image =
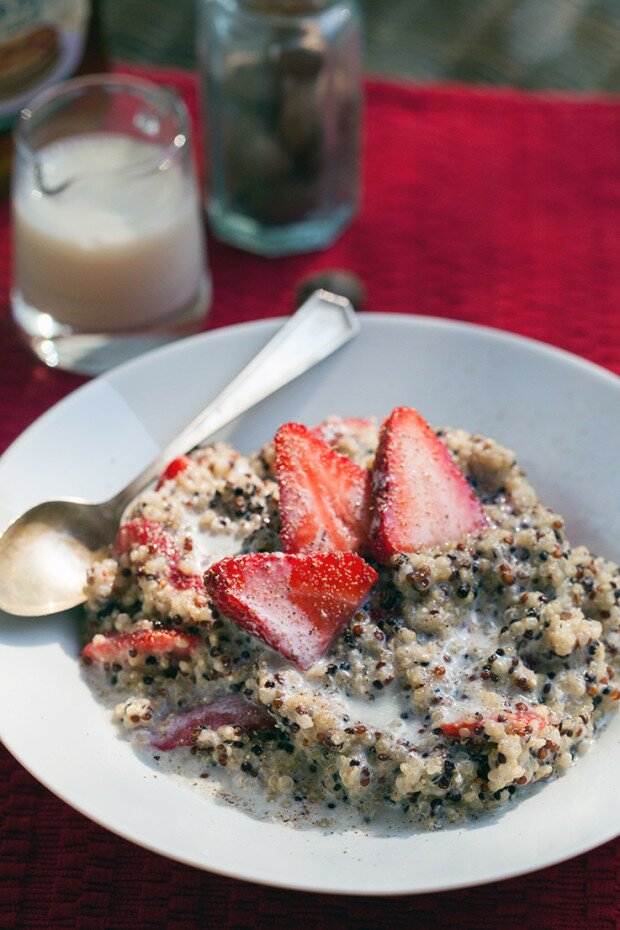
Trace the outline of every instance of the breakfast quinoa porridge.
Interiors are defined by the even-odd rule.
[[[511,451],[490,439],[455,429],[433,431],[415,410],[401,406],[379,426],[370,420],[332,418],[312,429],[293,423],[280,427],[274,441],[249,458],[220,442],[173,461],[153,488],[143,491],[127,512],[109,557],[97,562],[88,576],[87,629],[82,661],[93,684],[114,696],[117,725],[158,759],[165,753],[199,757],[204,772],[267,798],[350,807],[366,822],[386,807],[402,811],[403,820],[430,827],[470,818],[518,798],[524,787],[564,773],[589,745],[620,696],[616,679],[620,641],[620,574],[617,566],[567,541],[562,518],[540,503]]]

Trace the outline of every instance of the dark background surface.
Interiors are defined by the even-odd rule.
[[[379,74],[404,76],[424,81],[459,81],[512,85],[521,88],[620,91],[620,2],[616,0],[361,0],[366,22],[366,70]],[[139,63],[193,68],[197,0],[100,0],[104,29],[112,58]]]

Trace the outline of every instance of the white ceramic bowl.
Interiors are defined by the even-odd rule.
[[[254,817],[144,763],[122,739],[79,673],[76,613],[27,621],[0,615],[0,734],[7,747],[37,779],[86,816],[140,845],[198,867],[249,880],[298,889],[357,894],[403,894],[452,888],[509,877],[576,855],[617,835],[619,825],[620,717],[616,717],[596,745],[566,776],[541,788],[497,817],[437,833],[402,832],[384,836],[353,829],[328,831]],[[332,412],[347,416],[384,415],[397,405],[415,405],[430,422],[485,433],[514,448],[542,498],[566,517],[569,538],[620,561],[620,380],[604,370],[542,344],[479,327],[424,318],[366,314],[360,337],[331,359],[242,418],[225,435],[245,452],[270,439],[281,422],[294,419],[313,424]],[[138,359],[77,390],[28,429],[0,460],[0,525],[37,501],[68,494],[103,500],[130,479],[241,368],[275,331],[278,322],[268,321],[228,328],[176,343]]]

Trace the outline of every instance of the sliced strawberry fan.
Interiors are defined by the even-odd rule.
[[[128,553],[134,546],[146,546],[152,555],[162,555],[166,562],[166,579],[175,588],[179,590],[186,590],[192,588],[202,592],[202,578],[198,575],[187,575],[179,569],[180,556],[173,539],[160,524],[154,521],[138,517],[122,525],[119,530],[112,552],[115,558],[119,559],[122,555]]]
[[[188,658],[191,654],[202,642],[198,635],[174,630],[140,630],[134,632],[98,634],[83,648],[82,657],[95,662],[123,662],[130,658],[168,655],[180,659]]]
[[[280,493],[281,536],[284,552],[296,552],[314,550],[365,551],[368,547],[369,507],[370,482],[368,473],[354,462],[334,451],[328,444],[300,423],[288,423],[279,428],[275,438],[276,472]]]
[[[428,423],[413,408],[399,407],[392,412],[382,426],[372,477],[372,497],[371,536],[372,552],[377,561],[388,565],[395,554],[416,552],[421,549],[459,540],[482,529],[487,523],[480,501],[476,497],[466,479]]]
[[[303,554],[261,553],[226,558],[211,567],[204,576],[205,589],[216,607],[239,626],[257,637],[303,669],[307,669],[322,656],[334,639],[346,625],[355,611],[366,598],[377,578],[376,572],[361,558],[354,553],[331,552]]]
[[[169,561],[177,561],[178,553],[171,537],[160,524],[154,521],[138,517],[120,526],[113,548],[112,553],[117,560],[124,554],[128,553],[134,546],[146,546],[153,555],[161,554]]]
[[[166,751],[183,746],[191,746],[195,744],[199,733],[202,729],[216,730],[220,727],[228,725],[238,727],[244,732],[254,732],[269,729],[274,726],[273,718],[266,709],[239,694],[230,693],[218,697],[208,704],[202,704],[179,713],[171,714],[151,737],[151,743],[155,748]]]

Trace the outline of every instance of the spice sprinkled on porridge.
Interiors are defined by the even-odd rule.
[[[490,439],[455,429],[433,431],[416,411],[401,406],[378,427],[372,420],[332,418],[312,429],[293,422],[280,427],[273,442],[248,458],[221,442],[172,461],[156,485],[136,498],[108,557],[95,564],[87,580],[87,640],[81,658],[94,685],[114,696],[116,722],[134,741],[155,753],[200,758],[203,774],[265,798],[350,807],[365,821],[387,808],[401,811],[403,821],[431,827],[470,818],[517,799],[525,786],[564,773],[587,748],[620,697],[617,680],[620,639],[620,573],[616,565],[568,542],[562,518],[540,503],[511,452]]]

